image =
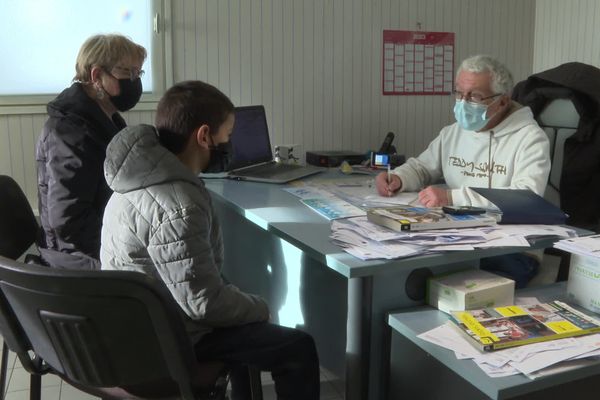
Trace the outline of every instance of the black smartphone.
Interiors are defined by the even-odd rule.
[[[443,206],[442,209],[445,213],[450,214],[467,215],[471,215],[484,214],[487,210],[483,208],[470,206]]]

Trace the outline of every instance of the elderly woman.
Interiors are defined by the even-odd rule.
[[[38,245],[43,261],[54,268],[99,269],[100,234],[104,209],[111,194],[103,176],[103,164],[108,143],[126,124],[119,112],[127,111],[136,105],[142,94],[142,65],[146,57],[146,49],[121,35],[96,35],[86,40],[77,55],[75,82],[47,105],[48,117],[36,147],[39,207],[42,230]]]

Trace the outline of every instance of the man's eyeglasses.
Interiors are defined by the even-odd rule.
[[[503,95],[503,93],[499,93],[488,96],[484,96],[476,94],[468,93],[464,94],[464,93],[453,89],[452,94],[457,101],[465,100],[468,102],[483,104],[487,100]]]
[[[136,80],[139,76],[139,78],[142,78],[145,72],[144,70],[133,68],[128,68],[116,66],[114,66],[113,69],[121,71],[124,74],[129,75],[131,81],[132,81]]]

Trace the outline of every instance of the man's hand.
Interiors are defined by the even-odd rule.
[[[426,207],[440,207],[444,206],[449,205],[448,195],[446,190],[438,187],[429,186],[419,192],[419,202]]]
[[[383,172],[378,174],[375,180],[378,192],[381,196],[385,196],[389,197],[393,196],[395,192],[399,190],[402,186],[401,179],[397,175],[393,174],[389,174],[389,183],[388,180],[388,172]]]

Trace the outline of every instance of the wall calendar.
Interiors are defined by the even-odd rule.
[[[454,33],[448,32],[435,32],[383,30],[382,90],[384,95],[432,95],[449,94],[453,91],[454,69]]]

